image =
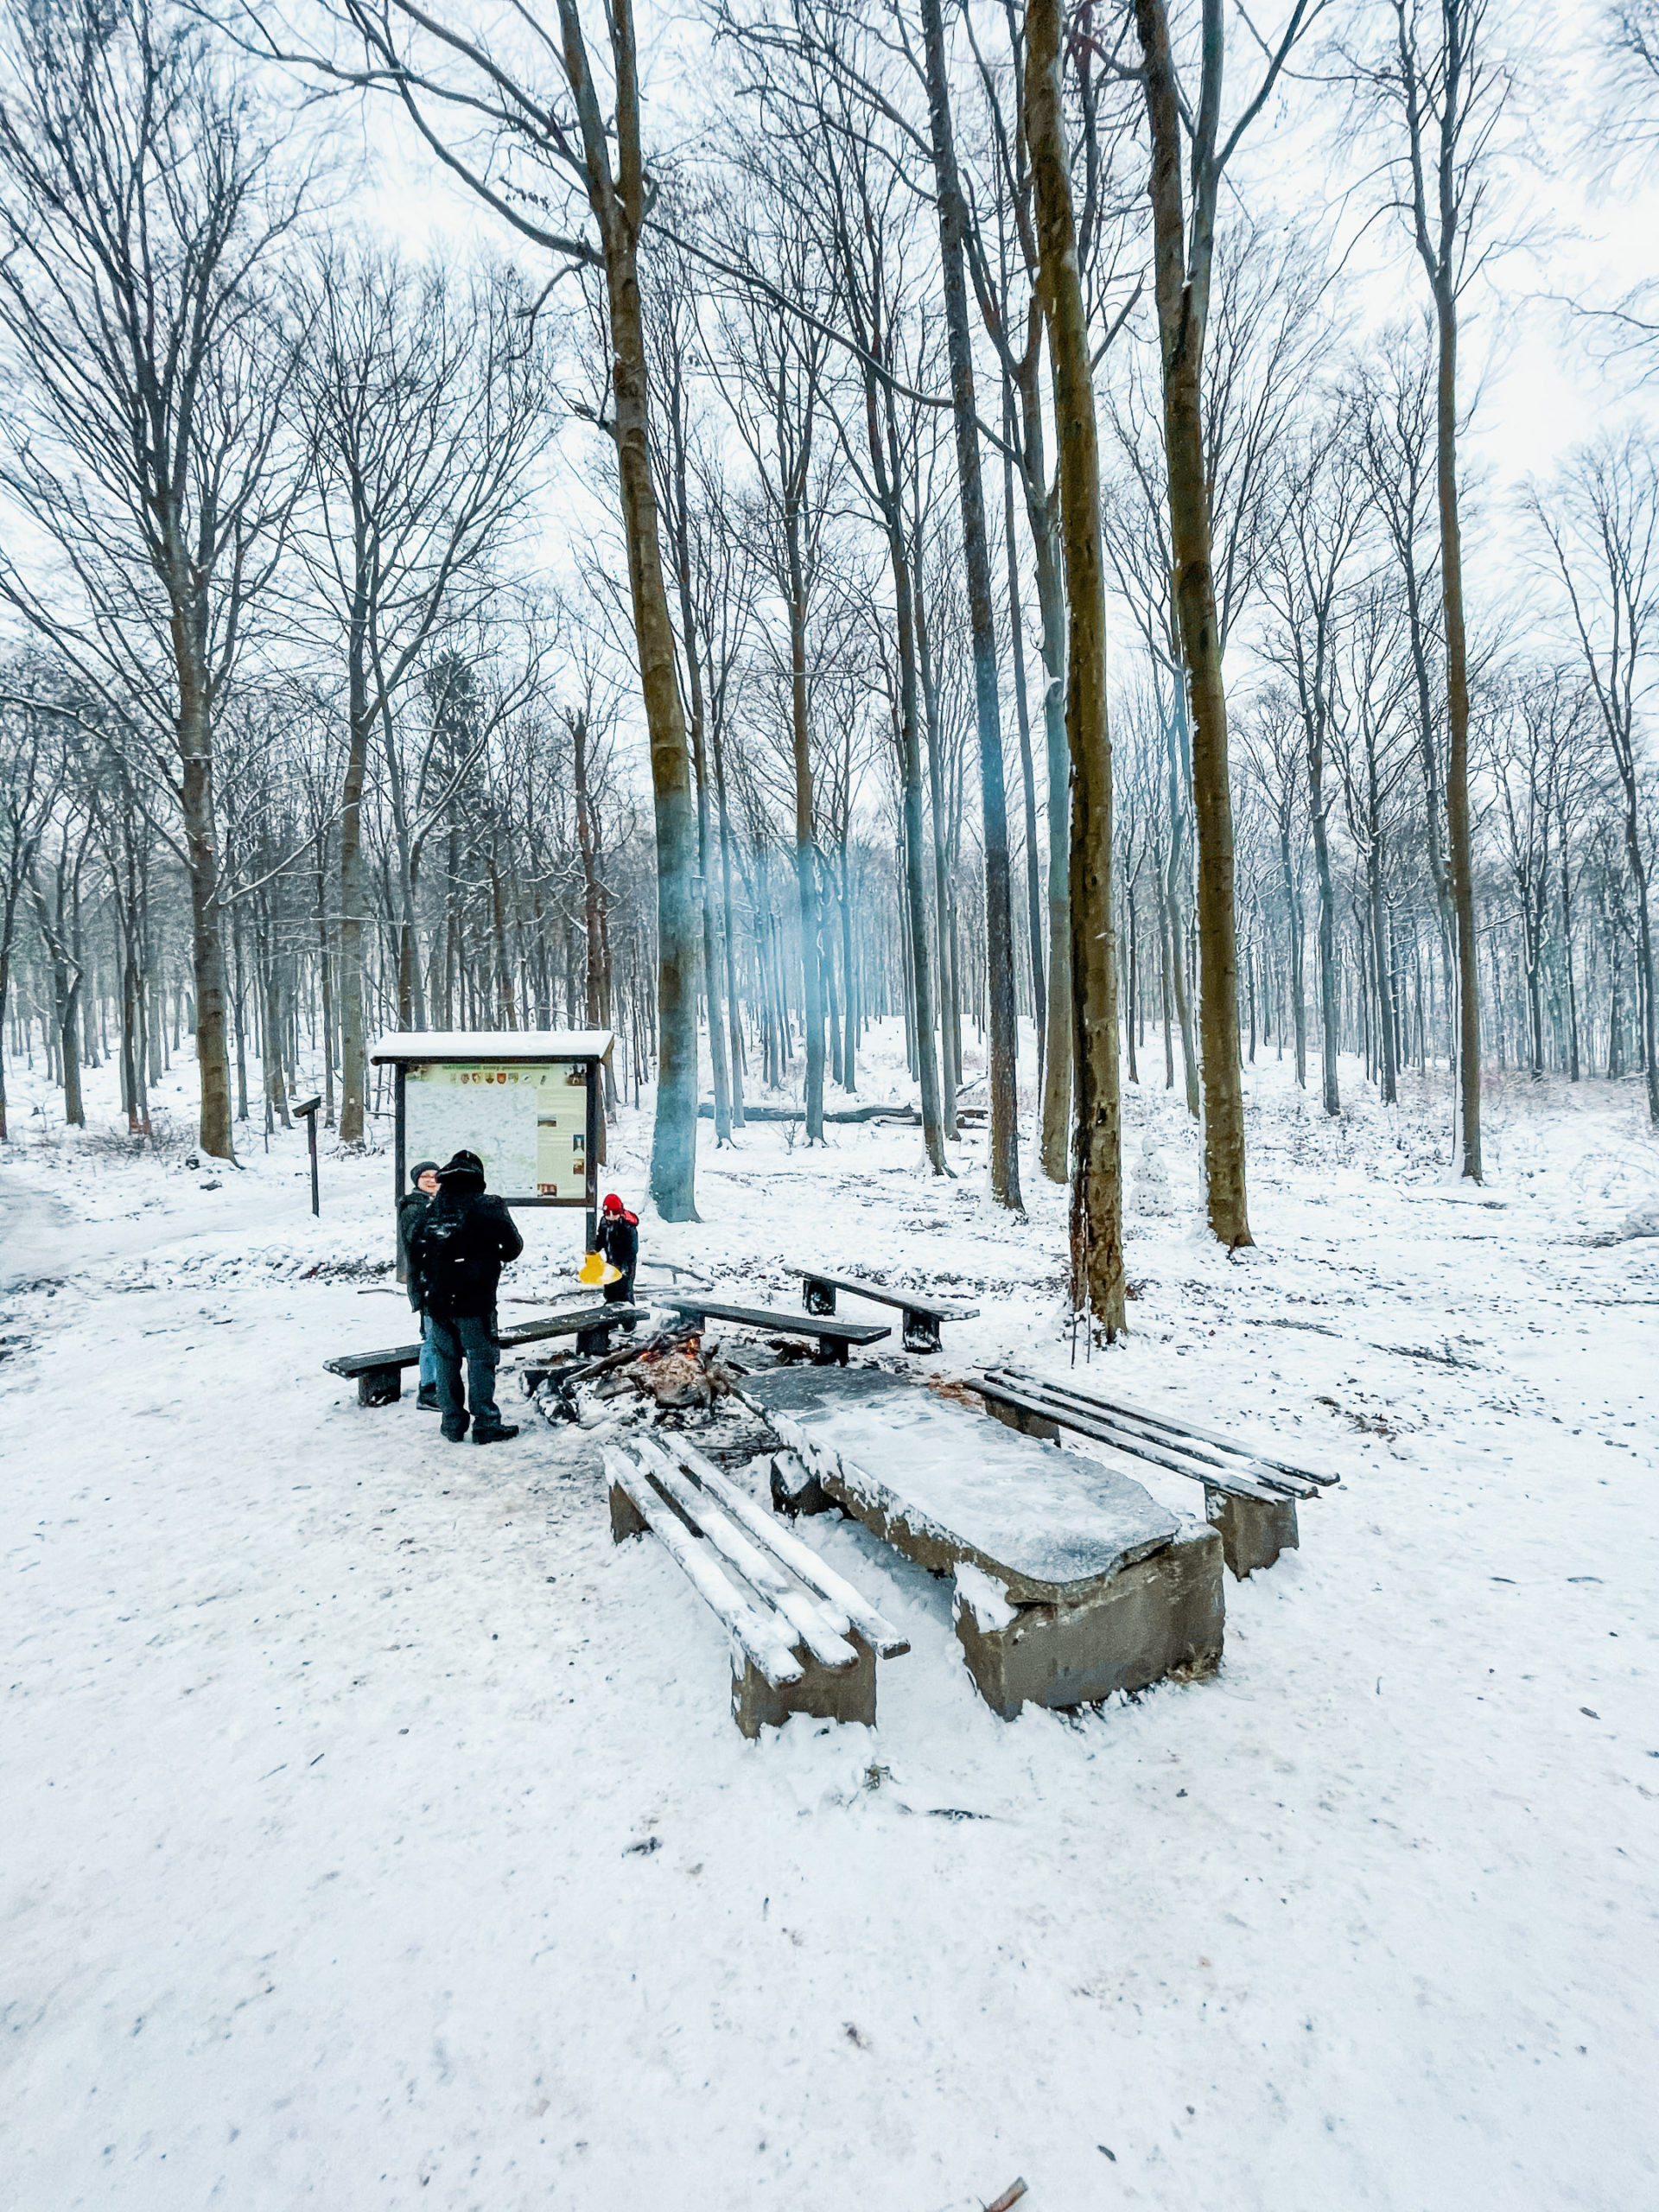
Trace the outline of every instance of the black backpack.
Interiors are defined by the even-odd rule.
[[[493,1308],[502,1264],[519,1243],[503,1207],[481,1193],[452,1194],[442,1192],[410,1235],[410,1251],[422,1281],[426,1311],[438,1320],[448,1321],[462,1316],[486,1316]]]

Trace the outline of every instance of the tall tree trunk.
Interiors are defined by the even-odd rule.
[[[1372,826],[1373,853],[1368,856],[1370,918],[1378,1011],[1378,1027],[1381,1046],[1380,1084],[1382,1103],[1391,1105],[1397,1103],[1397,1045],[1390,961],[1389,953],[1381,861],[1376,849],[1376,830]]]
[[[845,994],[843,1045],[842,1050],[843,1086],[849,1093],[856,1091],[855,1021],[856,984],[855,978],[854,948],[847,823],[843,818],[839,855],[840,868],[840,908]]]
[[[1044,959],[1041,869],[1032,739],[1026,677],[1025,643],[1014,518],[1014,472],[1011,455],[1004,454],[1004,533],[1007,560],[1009,626],[1025,815],[1027,922],[1034,1030],[1038,1042],[1040,1089],[1047,1018]],[[1013,411],[1011,401],[1005,406],[1005,426],[1012,427]]]
[[[321,1000],[321,1036],[324,1083],[324,1127],[332,1130],[335,1125],[335,1109],[334,1042],[334,1014],[329,938],[327,918],[324,833],[319,829],[316,839],[316,857],[314,875],[316,912],[317,955]]]
[[[957,1029],[959,1005],[950,955],[945,811],[938,677],[932,664],[931,636],[923,591],[918,524],[913,571],[915,584],[915,635],[925,727],[932,844],[939,1006],[939,1040],[943,1077],[941,1105],[943,1133],[947,1141],[957,1137],[957,1096],[960,1084],[960,1039]]]
[[[1178,672],[1173,710],[1165,723],[1170,838],[1168,861],[1161,885],[1168,917],[1172,988],[1179,1027],[1187,1110],[1195,1121],[1201,1120],[1198,1055],[1194,1038],[1185,958],[1186,912],[1181,859],[1185,838],[1182,757],[1186,730],[1185,709]]]
[[[359,1146],[364,1142],[367,1058],[364,936],[365,895],[362,848],[361,811],[371,723],[367,677],[365,524],[359,521],[358,584],[347,637],[348,722],[340,815],[340,1027],[341,1095],[339,1134],[342,1145]]]
[[[1561,854],[1560,867],[1563,944],[1567,995],[1567,1036],[1569,1081],[1576,1084],[1580,1079],[1580,1024],[1573,953],[1572,901],[1566,825],[1563,821],[1560,840]]]
[[[1136,1051],[1136,1015],[1141,982],[1139,965],[1139,945],[1135,878],[1132,874],[1125,903],[1128,938],[1128,984],[1127,1016],[1124,1026],[1129,1081],[1138,1086],[1140,1082]]]
[[[1029,0],[1024,121],[1033,172],[1039,244],[1038,288],[1049,336],[1069,620],[1065,715],[1072,776],[1070,899],[1076,1103],[1071,1212],[1072,1298],[1076,1307],[1087,1304],[1109,1342],[1125,1319],[1116,958],[1111,891],[1112,767],[1106,684],[1106,628],[1100,521],[1098,451],[1088,321],[1081,283],[1062,101],[1060,0]]]
[[[821,938],[822,929],[815,847],[815,798],[809,712],[807,653],[807,593],[800,547],[798,505],[791,499],[786,510],[785,528],[790,577],[791,703],[795,810],[794,861],[798,912],[805,1027],[804,1133],[807,1143],[823,1143],[825,1040]]]
[[[1439,355],[1437,386],[1437,484],[1440,525],[1442,594],[1448,705],[1449,748],[1447,779],[1448,867],[1457,932],[1462,1176],[1477,1183],[1482,1182],[1479,1001],[1468,772],[1469,705],[1457,469],[1457,307],[1451,282],[1435,283]]]
[[[200,1145],[208,1156],[229,1161],[234,1159],[217,836],[213,811],[211,730],[205,686],[196,679],[182,682],[179,734],[181,759],[181,796],[191,904],[191,950],[196,1004],[196,1048],[200,1087]]]
[[[247,1077],[246,996],[243,928],[238,910],[233,910],[231,929],[231,976],[235,1051],[236,1120],[245,1123],[250,1118]]]
[[[726,971],[726,995],[729,1028],[733,1128],[744,1128],[742,1077],[745,1064],[737,972],[733,899],[732,845],[728,798],[723,765],[723,745],[720,718],[715,716],[712,736],[721,868],[722,937]]]
[[[1288,805],[1280,813],[1279,830],[1281,865],[1285,884],[1288,959],[1287,967],[1294,1035],[1296,1079],[1299,1089],[1306,1089],[1306,1024],[1303,908],[1292,852]]]
[[[672,466],[670,518],[681,613],[683,653],[691,709],[690,730],[696,811],[703,976],[713,1082],[716,1147],[731,1144],[731,1093],[721,1002],[722,966],[716,949],[719,934],[718,906],[712,871],[711,813],[705,745],[706,704],[693,594],[687,465],[683,419],[677,404],[667,410]]]
[[[696,1001],[700,930],[693,882],[696,835],[690,758],[676,673],[674,639],[662,568],[658,508],[651,474],[646,355],[636,251],[645,214],[645,182],[640,138],[639,95],[632,0],[615,0],[607,11],[615,67],[617,175],[612,175],[610,141],[594,86],[576,0],[557,0],[563,50],[582,129],[589,199],[602,243],[612,345],[613,419],[637,647],[651,757],[658,866],[658,1090],[650,1181],[652,1199],[664,1221],[694,1220],[698,1091]]]
[[[1182,184],[1182,126],[1162,0],[1135,0],[1145,63],[1143,83],[1152,142],[1149,194],[1153,213],[1154,286],[1159,316],[1174,596],[1191,704],[1192,790],[1197,833],[1201,1046],[1208,1212],[1212,1234],[1231,1249],[1251,1244],[1247,1207],[1243,1098],[1239,1049],[1233,832],[1228,758],[1228,728],[1212,569],[1210,489],[1203,454],[1202,363],[1204,327],[1187,280]]]
[[[1319,978],[1322,1034],[1323,1104],[1327,1114],[1334,1116],[1340,1113],[1338,1064],[1339,1014],[1337,1003],[1334,898],[1324,805],[1316,802],[1310,811],[1319,905],[1318,931]]]
[[[260,998],[264,1039],[263,1066],[267,1130],[273,1127],[273,1118],[278,1118],[285,1129],[291,1127],[284,1084],[281,1041],[283,1025],[280,985],[268,903],[261,893],[259,919],[256,935],[255,962]]]
[[[1636,892],[1637,918],[1637,1006],[1651,1122],[1659,1126],[1659,1019],[1656,1010],[1649,876],[1641,842],[1638,785],[1632,772],[1626,777],[1626,809],[1624,828],[1627,857]]]
[[[1017,1128],[1017,1039],[1007,821],[988,541],[980,457],[964,257],[966,216],[954,148],[941,0],[922,0],[922,22],[943,268],[943,284],[973,657],[983,824],[988,1001],[990,1182],[993,1198],[1011,1209],[1021,1210]]]
[[[397,856],[397,925],[399,938],[399,1005],[401,1023],[420,1033],[428,1027],[425,985],[421,959],[416,904],[416,874],[419,862],[412,846],[391,697],[385,686],[380,687],[379,715]]]
[[[1043,1090],[1041,1158],[1044,1174],[1057,1183],[1068,1179],[1072,1123],[1073,1082],[1070,893],[1071,767],[1067,731],[1065,675],[1067,658],[1065,588],[1058,550],[1046,526],[1046,550],[1034,554],[1042,630],[1041,656],[1045,674],[1044,715],[1047,791],[1046,914],[1048,949],[1047,1019]],[[1033,543],[1039,520],[1033,517]]]
[[[80,1080],[80,1059],[77,1025],[81,982],[79,973],[60,963],[57,972],[60,1011],[59,1034],[65,1122],[67,1125],[85,1128],[85,1117]]]

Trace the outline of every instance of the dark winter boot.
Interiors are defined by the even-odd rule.
[[[435,1384],[422,1386],[418,1390],[416,1403],[418,1410],[435,1412],[441,1412]]]
[[[457,1426],[445,1420],[442,1428],[442,1434],[446,1441],[455,1443],[464,1442],[467,1439],[467,1425],[464,1421]]]
[[[480,1427],[474,1430],[474,1442],[481,1445],[512,1440],[519,1433],[518,1426],[503,1425],[489,1428]]]

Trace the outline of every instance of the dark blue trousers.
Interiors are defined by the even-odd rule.
[[[454,1440],[465,1436],[470,1421],[485,1431],[503,1426],[495,1398],[495,1380],[499,1360],[493,1316],[461,1316],[447,1321],[428,1315],[428,1339],[435,1359],[437,1395],[444,1436]],[[467,1367],[467,1393],[463,1398],[461,1374],[463,1357]]]

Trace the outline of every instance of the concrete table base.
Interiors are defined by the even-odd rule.
[[[1104,1586],[1075,1602],[1021,1605],[1006,1627],[982,1627],[970,1605],[957,1603],[956,1628],[970,1673],[987,1703],[1004,1719],[1014,1719],[1025,1703],[1062,1708],[1103,1700],[1116,1691],[1140,1688],[1171,1675],[1191,1680],[1214,1672],[1222,1655],[1224,1624],[1221,1541],[1213,1529],[1185,1527],[1165,1550],[1121,1571]]]

